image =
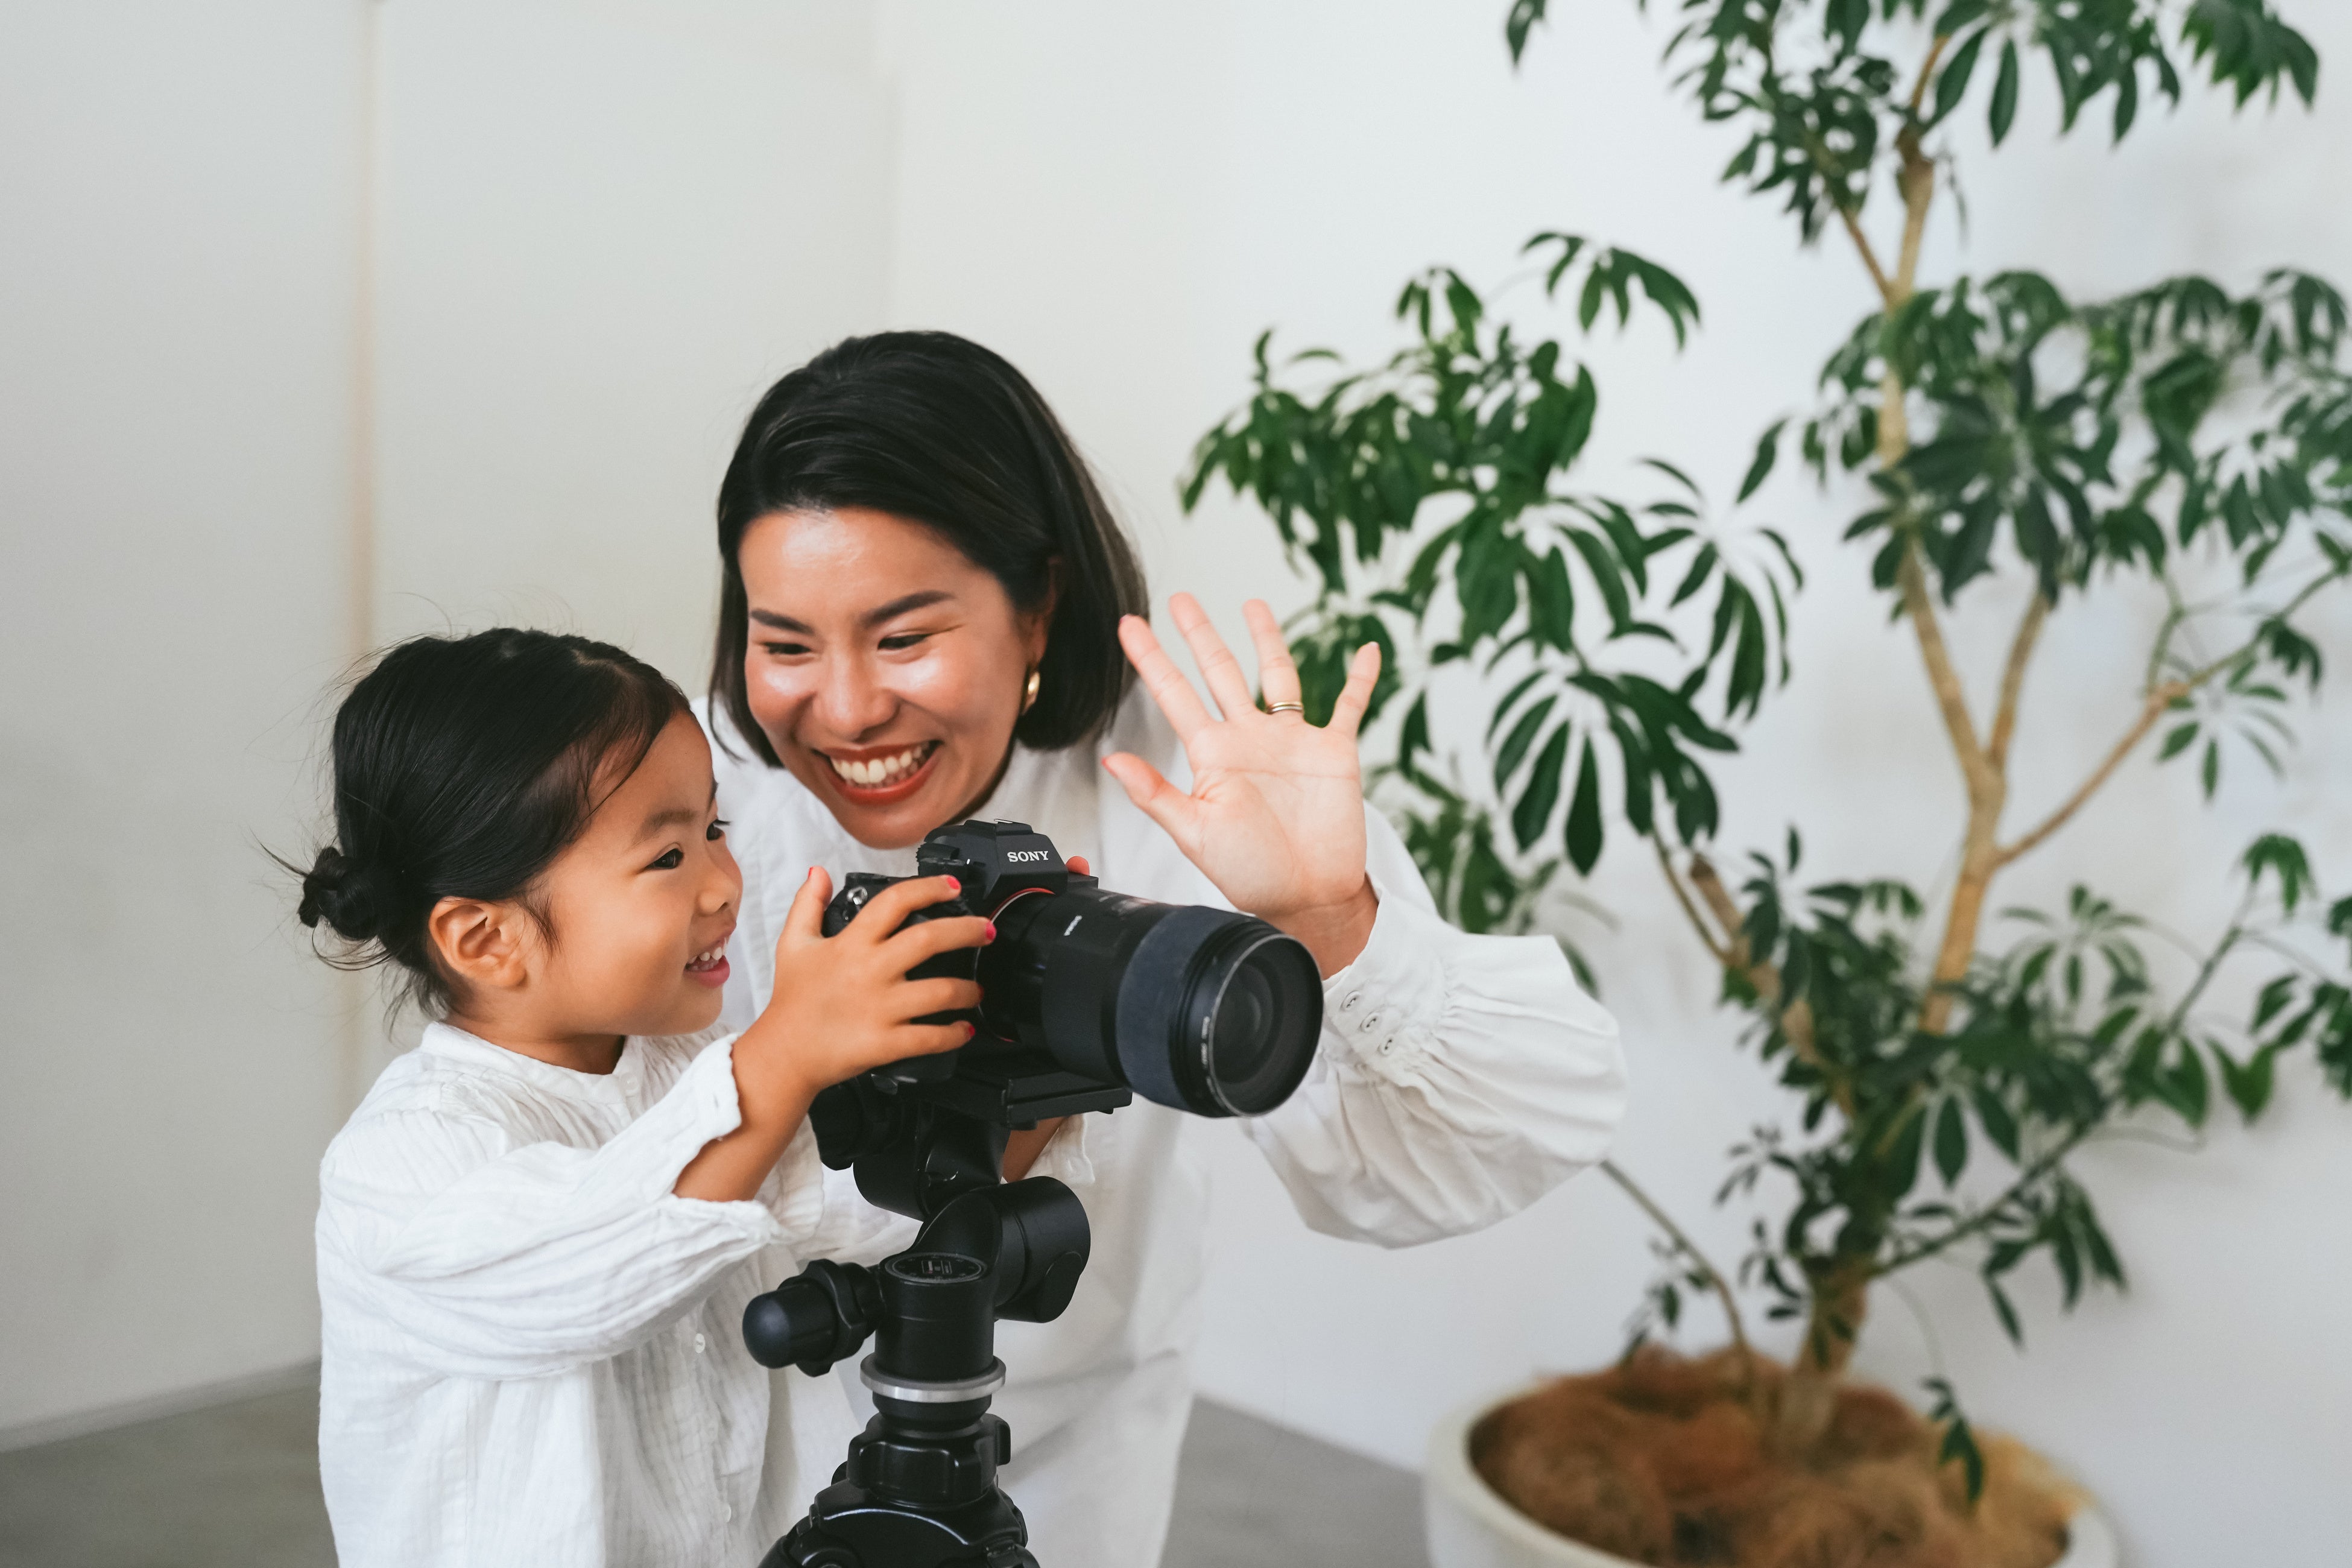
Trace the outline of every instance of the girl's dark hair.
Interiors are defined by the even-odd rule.
[[[1015,737],[1035,749],[1066,748],[1096,733],[1124,697],[1131,673],[1116,639],[1120,615],[1146,612],[1145,586],[1133,551],[1066,434],[1032,384],[1002,356],[950,332],[897,331],[845,340],[779,381],[753,409],[719,489],[717,525],[723,579],[709,694],[762,762],[781,765],[749,707],[743,671],[750,625],[738,550],[752,522],[780,511],[865,507],[929,526],[998,580],[1019,609],[1034,610],[1059,588],[1040,666],[1038,699],[1016,724]]]
[[[525,900],[537,878],[583,830],[600,801],[639,766],[671,718],[689,710],[682,692],[657,670],[617,647],[578,637],[506,627],[457,638],[422,637],[393,647],[353,687],[336,713],[332,735],[335,838],[302,877],[299,919],[312,929],[322,923],[352,947],[339,962],[360,967],[390,962],[407,973],[409,996],[435,1016],[447,1012],[454,994],[426,931],[427,915],[442,899]]]

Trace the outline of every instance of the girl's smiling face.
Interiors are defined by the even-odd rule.
[[[723,949],[736,924],[742,880],[718,819],[709,744],[692,718],[674,715],[635,771],[607,791],[583,831],[547,868],[520,903],[445,900],[429,921],[445,964],[460,983],[450,1022],[510,1049],[583,1070],[610,1071],[620,1037],[689,1035],[716,1022],[729,970]]]
[[[1027,677],[1043,655],[1050,604],[1024,613],[996,579],[929,528],[882,511],[845,509],[772,513],[748,527],[738,550],[750,623],[743,673],[750,709],[779,759],[862,844],[901,848],[982,805],[1003,769],[1023,707]]]
[[[570,998],[587,1030],[644,1036],[688,1034],[716,1022],[729,970],[723,950],[736,922],[742,882],[718,814],[709,742],[690,716],[673,716],[637,769],[603,801],[582,836],[543,874],[540,889],[555,935],[546,967],[551,991]]]

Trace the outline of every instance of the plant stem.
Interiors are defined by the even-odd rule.
[[[2140,714],[2099,764],[2068,799],[2021,837],[1996,851],[1995,865],[2004,867],[2037,847],[2066,824],[2099,790],[2156,724],[2173,701],[2191,689],[2184,682],[2175,681],[2163,683],[2147,693]]]
[[[1872,1270],[1873,1279],[1888,1275],[1936,1256],[1995,1222],[2009,1205],[2049,1173],[2095,1129],[2087,1122],[2068,1134],[2061,1142],[2028,1165],[2017,1179],[1988,1206],[1951,1227],[1941,1236],[1874,1263]]]
[[[1729,943],[1737,940],[1738,933],[1735,928],[1719,939],[1703,918],[1673,863],[1671,854],[1661,836],[1654,831],[1650,837],[1664,876],[1700,941],[1718,965],[1729,966],[1732,955]]]
[[[2014,735],[2024,678],[2052,603],[2037,585],[2011,645],[1987,750],[1989,762],[1995,770],[2005,773],[2010,747]]]
[[[1643,1212],[1678,1250],[1697,1267],[1726,1313],[1730,1334],[1741,1363],[1744,1384],[1743,1398],[1753,1393],[1755,1385],[1755,1360],[1738,1305],[1724,1276],[1661,1206],[1612,1160],[1602,1160],[1601,1169]]]
[[[1843,1074],[1820,1056],[1814,1032],[1814,1017],[1810,1003],[1801,997],[1783,1005],[1782,977],[1777,965],[1751,955],[1738,907],[1706,856],[1691,850],[1690,880],[1715,918],[1730,936],[1724,967],[1744,980],[1757,994],[1761,1007],[1775,1020],[1797,1056],[1822,1073],[1834,1101],[1850,1121],[1856,1108],[1851,1085]]]
[[[2009,1205],[2053,1169],[2087,1139],[2102,1130],[2105,1116],[2083,1121],[2056,1146],[2035,1159],[1991,1204],[1938,1237],[1874,1264],[1872,1278],[1883,1277],[1933,1257],[1995,1222]],[[2253,902],[2253,892],[2249,889],[2224,935],[2201,963],[2198,973],[2166,1021],[2163,1032],[2168,1037],[2179,1037],[2193,1006],[2213,979],[2227,956],[2247,934],[2245,922]]]
[[[1990,880],[1999,868],[1997,832],[2008,789],[2004,768],[1996,765],[1976,735],[1958,672],[1934,615],[1916,539],[1906,542],[1898,568],[1898,583],[1963,775],[1968,799],[1960,866],[1921,1014],[1920,1027],[1925,1033],[1941,1034],[1948,1022],[1957,984],[1965,977],[1972,959]],[[2013,672],[2021,687],[2021,664]]]
[[[2176,700],[2195,691],[2251,656],[2260,645],[2259,631],[2231,652],[2179,679],[2152,686],[2146,693],[2140,714],[2084,782],[2053,812],[2015,842],[1996,851],[1996,866],[2004,866],[2034,848],[2065,825],[2106,782]],[[2297,610],[2317,592],[2346,574],[2340,570],[2329,570],[2306,585],[2283,608],[2266,620],[2282,619]],[[2182,616],[2178,605],[2169,613],[2160,637],[2167,640]]]

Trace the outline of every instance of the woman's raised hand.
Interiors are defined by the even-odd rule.
[[[1104,766],[1237,910],[1258,916],[1306,943],[1327,977],[1353,961],[1369,939],[1377,905],[1366,871],[1366,845],[1358,736],[1380,669],[1378,647],[1358,648],[1328,725],[1318,729],[1296,710],[1260,710],[1244,671],[1193,597],[1179,593],[1169,606],[1220,711],[1213,713],[1140,616],[1124,616],[1118,629],[1123,648],[1185,750],[1194,777],[1190,794],[1176,788],[1150,763],[1124,752],[1104,758]],[[1300,701],[1299,676],[1272,612],[1264,602],[1251,599],[1244,608],[1259,659],[1259,685],[1269,706]]]

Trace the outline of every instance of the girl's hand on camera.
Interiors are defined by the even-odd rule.
[[[917,1024],[919,1016],[978,1006],[981,988],[969,979],[908,979],[908,972],[938,954],[985,944],[994,934],[990,922],[978,917],[941,918],[905,926],[909,915],[958,896],[960,885],[952,877],[915,878],[882,890],[832,939],[821,935],[821,921],[831,893],[830,878],[814,867],[794,900],[777,944],[771,1005],[736,1043],[739,1087],[747,1069],[783,1091],[810,1095],[879,1065],[958,1047],[972,1036],[969,1024]]]
[[[733,1043],[732,1064],[742,1120],[736,1130],[705,1145],[681,1173],[673,1189],[679,1197],[734,1202],[754,1196],[799,1129],[816,1093],[873,1067],[956,1047],[971,1037],[968,1024],[916,1024],[921,1016],[978,1006],[982,992],[972,981],[946,978],[909,980],[908,972],[940,952],[982,945],[994,936],[990,921],[975,917],[939,918],[899,930],[909,915],[955,897],[961,889],[952,877],[912,879],[878,893],[834,939],[821,935],[821,921],[832,888],[824,871],[813,868],[792,906],[778,943],[772,1004]]]

